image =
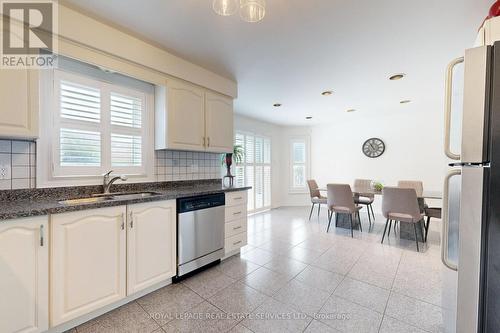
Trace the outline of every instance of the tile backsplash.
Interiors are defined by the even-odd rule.
[[[155,152],[156,169],[157,181],[164,181],[197,180],[202,179],[214,179],[221,178],[221,154],[217,153],[194,152],[182,151],[159,150]]]
[[[9,140],[0,140],[0,190],[19,189],[27,189],[36,187],[36,143],[31,141]]]
[[[214,179],[221,178],[221,154],[215,153],[195,152],[162,150],[155,152],[155,170],[157,181],[172,181]],[[11,140],[0,140],[0,190],[21,189],[25,189],[36,188],[36,143],[31,141]]]

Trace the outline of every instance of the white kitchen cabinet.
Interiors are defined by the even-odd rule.
[[[38,72],[35,70],[13,69],[2,69],[0,72],[0,100],[2,104],[0,114],[0,137],[11,138],[25,138],[30,139],[38,137],[38,112],[39,108],[38,89]]]
[[[207,151],[212,152],[217,152],[221,153],[228,152],[232,152],[233,148],[233,100],[218,94],[207,92],[205,96],[205,110],[207,146]]]
[[[156,134],[156,149],[169,149],[201,151],[205,149],[206,140],[205,135],[204,91],[194,86],[174,81],[169,80],[166,87],[157,87],[156,92]]]
[[[192,151],[223,152],[231,152],[233,145],[233,103],[231,99],[222,95],[216,94],[192,85],[172,80],[168,80],[165,86],[157,86],[155,92],[155,149],[187,150]]]
[[[113,207],[51,215],[51,279],[50,283],[51,309],[51,326],[57,325],[105,306],[126,297],[126,206]]]
[[[49,292],[48,283],[49,269],[48,246],[48,217],[34,217],[0,222],[0,333],[27,333],[42,332],[48,329]]]
[[[127,257],[127,294],[130,295],[162,281],[166,280],[176,275],[176,203],[174,199],[170,201],[162,201],[137,204],[128,206]]]
[[[225,259],[240,252],[240,248],[247,245],[247,191],[236,191],[234,192],[227,192],[225,195],[225,200],[226,204],[225,209]]]

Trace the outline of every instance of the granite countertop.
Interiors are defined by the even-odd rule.
[[[116,200],[88,203],[75,204],[69,205],[60,203],[60,201],[71,199],[90,197],[93,193],[102,193],[102,186],[84,186],[40,189],[0,191],[0,223],[7,220],[33,216],[38,216],[90,209],[124,205],[146,202],[175,199],[202,195],[247,190],[251,187],[232,187],[230,188],[222,187],[221,180],[200,180],[198,181],[162,182],[148,183],[124,184],[113,185],[112,192],[142,192],[149,191],[158,193],[158,195],[130,200]]]

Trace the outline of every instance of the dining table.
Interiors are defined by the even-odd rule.
[[[384,192],[368,187],[352,186],[351,188],[355,200],[360,197],[382,196]],[[417,199],[421,212],[425,212],[426,207],[425,199],[429,199],[438,200],[442,199],[442,194],[438,192],[424,191],[421,195],[417,196]],[[415,234],[413,226],[411,223],[399,222],[399,237],[402,239],[415,240]],[[346,229],[350,229],[351,227],[349,216],[345,214],[341,214],[338,219],[337,226],[338,227]],[[425,238],[425,227],[423,220],[421,224],[420,222],[417,231],[417,237],[419,241],[424,242]],[[359,229],[359,222],[356,220],[353,225],[353,228]],[[321,192],[327,192],[327,188],[317,188]],[[373,228],[373,224],[369,228]]]

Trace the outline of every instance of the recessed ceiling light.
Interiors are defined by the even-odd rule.
[[[348,113],[354,112],[357,110],[355,109],[349,109],[345,111],[348,112],[350,112]]]
[[[406,104],[411,103],[411,100],[404,100],[400,101],[400,104]]]
[[[272,105],[275,107],[280,107],[283,105],[279,103],[276,103]]]
[[[397,73],[399,74],[395,74],[389,77],[390,78],[388,79],[393,81],[402,79],[407,75],[404,73]]]
[[[311,116],[308,116],[307,115],[306,120],[310,120],[314,117]]]
[[[321,93],[323,96],[329,96],[333,94],[333,91],[325,91]]]

